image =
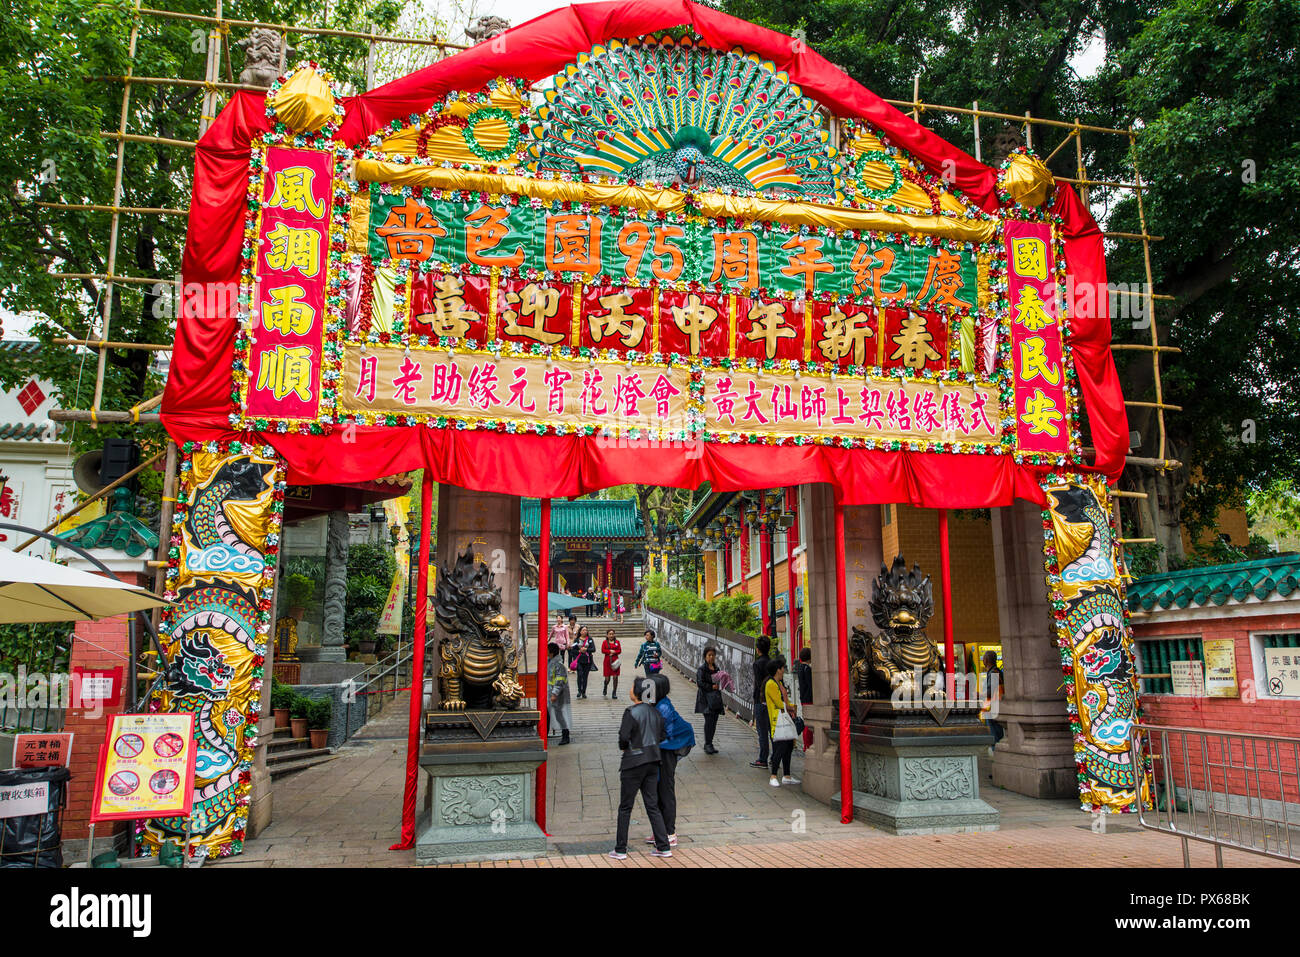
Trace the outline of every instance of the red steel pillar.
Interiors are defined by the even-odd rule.
[[[942,599],[944,612],[944,629],[945,659],[947,671],[947,696],[949,700],[955,700],[955,687],[956,664],[954,653],[954,642],[949,549],[948,509],[939,509],[939,535]]]
[[[837,502],[834,509],[836,560],[836,588],[838,647],[838,668],[839,672],[838,691],[840,766],[841,822],[847,824],[853,821],[851,742],[849,723],[849,684],[847,590],[846,544],[843,506]]]
[[[409,719],[408,730],[406,779],[404,788],[401,837],[398,843],[391,846],[390,850],[405,850],[415,846],[415,809],[418,784],[418,764],[423,707],[424,663],[428,608],[428,575],[430,551],[433,482],[432,471],[426,468],[423,474],[421,494],[421,530],[416,599],[415,603]]]
[[[538,596],[537,657],[538,665],[536,685],[539,716],[539,730],[543,751],[547,751],[548,735],[548,710],[549,694],[547,641],[548,633],[549,594],[547,588],[540,588]],[[545,498],[540,501],[540,540],[539,545],[540,581],[549,582],[551,573],[550,550],[551,499]],[[537,823],[544,834],[548,834],[546,826],[547,764],[544,760],[538,767],[535,779],[535,807]]]

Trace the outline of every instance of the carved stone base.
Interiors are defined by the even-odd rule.
[[[993,741],[975,708],[957,708],[932,713],[923,709],[898,707],[887,701],[864,706],[854,701],[855,720],[851,728],[854,804],[866,823],[894,834],[956,833],[999,829],[999,812],[979,798],[978,756]]]
[[[536,727],[540,716],[536,710],[508,711],[436,712],[426,713],[426,731],[419,764],[430,777],[426,789],[424,811],[417,824],[416,860],[419,865],[543,857],[547,852],[547,839],[536,822],[535,783],[537,770],[547,759]]]
[[[540,749],[532,756],[520,754],[492,756],[489,760],[440,763],[444,758],[421,759],[429,779],[426,793],[425,810],[417,825],[416,862],[422,865],[541,857],[547,853],[547,839],[535,821],[535,772],[545,759]]]

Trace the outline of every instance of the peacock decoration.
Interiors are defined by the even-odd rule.
[[[842,202],[841,165],[817,105],[771,63],[741,51],[720,52],[688,39],[647,39],[597,46],[556,76],[538,113],[531,167],[538,175],[568,173],[683,186],[698,191],[736,191],[830,203]]]

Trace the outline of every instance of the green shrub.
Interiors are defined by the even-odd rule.
[[[290,703],[290,712],[292,718],[307,718],[312,701],[308,698],[295,692],[289,692],[292,696]]]
[[[309,729],[316,730],[323,730],[329,728],[332,715],[332,699],[326,698],[310,700],[306,712]]]
[[[656,587],[646,590],[646,607],[693,621],[717,626],[748,635],[757,636],[761,631],[761,622],[750,604],[751,598],[744,594],[724,596],[706,602],[692,591],[663,587]]]
[[[272,711],[279,710],[290,710],[295,693],[273,676],[270,702]]]

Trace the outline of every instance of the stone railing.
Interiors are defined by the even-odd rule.
[[[753,664],[755,656],[752,637],[647,607],[644,611],[645,627],[654,629],[667,661],[692,681],[703,660],[705,646],[717,648],[716,666],[733,677],[735,688],[722,692],[725,706],[748,721],[753,718]],[[674,694],[678,701],[684,700],[680,694]]]

